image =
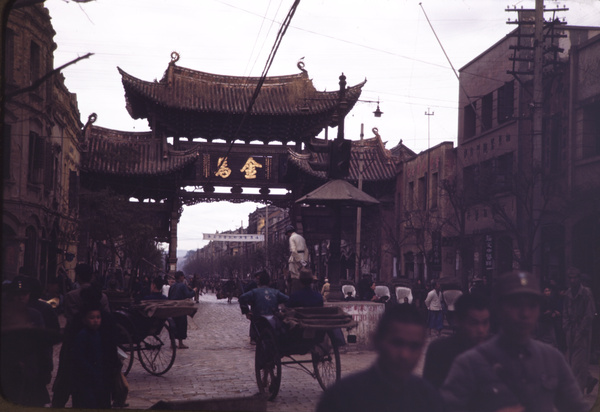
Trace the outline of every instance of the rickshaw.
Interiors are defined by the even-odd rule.
[[[118,347],[125,354],[123,374],[127,375],[131,369],[136,352],[142,367],[152,375],[159,376],[169,371],[175,361],[176,353],[176,343],[174,335],[175,327],[172,317],[188,315],[193,316],[197,310],[193,302],[187,301],[165,300],[143,301],[139,304],[121,308],[113,312],[118,330]]]
[[[251,325],[256,334],[255,369],[256,380],[260,392],[270,400],[274,400],[280,390],[282,365],[296,365],[313,378],[317,380],[323,391],[341,378],[341,368],[339,347],[345,344],[341,328],[349,329],[356,326],[356,322],[339,307],[318,307],[316,308],[301,308],[287,309],[283,312],[275,315],[261,316],[254,318]],[[311,358],[307,360],[297,359],[296,355],[306,355],[310,353]],[[312,370],[308,368],[305,364],[311,364]]]

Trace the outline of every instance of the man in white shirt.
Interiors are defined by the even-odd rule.
[[[441,291],[441,287],[439,282],[435,282],[435,286],[427,295],[425,300],[425,304],[428,310],[428,327],[430,336],[433,330],[437,330],[437,336],[440,336],[443,328],[443,309],[442,304],[443,296]]]
[[[299,281],[300,269],[308,266],[308,262],[309,254],[305,239],[297,233],[293,225],[286,226],[286,235],[289,239],[289,244],[290,256],[288,261],[288,265],[290,280],[290,294],[297,290],[302,289],[303,285]]]

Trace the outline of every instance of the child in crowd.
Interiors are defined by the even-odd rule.
[[[74,408],[88,408],[111,409],[111,393],[114,387],[116,377],[120,370],[120,364],[117,353],[117,347],[114,334],[103,323],[103,314],[100,309],[100,305],[88,304],[81,309],[80,316],[82,327],[74,338],[73,351],[73,379],[72,396]]]

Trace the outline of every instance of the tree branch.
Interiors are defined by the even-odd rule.
[[[26,93],[32,91],[36,89],[48,79],[54,75],[58,73],[65,68],[80,61],[81,60],[86,59],[93,55],[93,53],[88,53],[85,55],[77,58],[59,67],[54,69],[38,79],[29,86],[24,88],[19,89],[10,93],[7,93],[4,98],[5,101],[8,101],[18,95]]]

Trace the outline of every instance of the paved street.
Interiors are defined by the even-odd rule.
[[[161,400],[166,401],[249,397],[258,392],[254,375],[254,346],[250,345],[248,334],[249,322],[241,314],[236,299],[231,305],[225,300],[217,300],[214,294],[206,294],[200,297],[199,309],[194,318],[189,320],[187,345],[191,348],[177,351],[174,367],[163,376],[156,377],[145,371],[136,358],[132,369],[127,378],[131,387],[128,399],[129,409],[146,409]],[[297,367],[283,366],[281,388],[276,400],[267,404],[267,411],[304,412],[313,412],[322,391],[317,381]],[[368,367],[376,357],[371,351],[358,352],[349,351],[341,354],[342,376]],[[593,394],[585,396],[591,405],[597,394],[597,387]],[[422,365],[419,365],[416,372],[420,373]],[[597,367],[593,372],[597,377]]]
[[[187,344],[191,349],[178,350],[175,363],[172,369],[163,376],[155,377],[146,372],[136,360],[128,377],[130,392],[128,400],[130,408],[147,408],[159,400],[206,399],[215,398],[248,397],[258,392],[254,374],[254,346],[250,345],[248,335],[249,321],[241,314],[236,299],[231,305],[225,300],[217,300],[213,294],[205,294],[198,305],[199,309],[193,319],[189,319]],[[279,394],[275,401],[268,404],[268,411],[313,411],[322,391],[317,381],[303,371],[283,366],[281,388]],[[373,352],[361,353],[343,354],[341,363],[343,374],[366,367],[374,358]]]

